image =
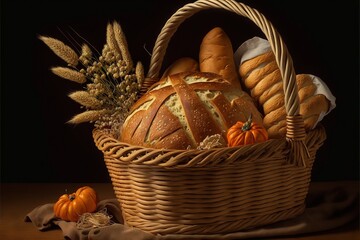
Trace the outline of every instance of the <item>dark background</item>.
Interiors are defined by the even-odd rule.
[[[72,116],[82,111],[79,104],[66,97],[70,92],[80,90],[81,86],[53,75],[49,69],[53,66],[64,66],[64,62],[56,56],[38,39],[38,35],[50,36],[69,43],[65,35],[75,35],[71,27],[100,51],[105,41],[106,25],[108,21],[118,20],[124,30],[134,62],[140,60],[148,70],[150,57],[145,49],[151,52],[157,36],[168,18],[179,8],[190,1],[49,1],[1,0],[1,182],[111,182],[109,177],[101,153],[94,144],[91,124],[70,125],[66,123]],[[318,76],[324,80],[336,98],[337,107],[321,121],[327,130],[327,139],[322,147],[318,150],[313,170],[313,181],[349,180],[359,180],[359,2],[355,0],[349,1],[324,1],[248,0],[242,2],[260,11],[271,21],[283,38],[293,59],[296,73],[310,73]],[[219,10],[206,10],[195,15],[183,23],[173,37],[167,50],[163,66],[167,66],[178,57],[189,56],[196,58],[201,39],[214,26],[221,26],[233,41],[234,50],[244,41],[256,35],[263,37],[259,29],[249,20],[231,13]]]

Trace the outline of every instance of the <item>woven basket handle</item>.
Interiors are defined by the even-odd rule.
[[[304,140],[306,135],[302,116],[299,113],[299,101],[295,70],[294,69],[292,59],[283,40],[277,31],[269,21],[258,11],[242,3],[237,2],[234,0],[198,0],[193,3],[186,4],[172,15],[165,24],[157,38],[152,54],[148,73],[144,84],[145,88],[150,86],[157,81],[165,53],[170,40],[173,35],[182,22],[196,13],[202,10],[213,9],[223,9],[248,18],[254,22],[262,31],[266,37],[272,49],[283,80],[283,86],[285,97],[285,107],[287,114],[287,132],[286,136],[291,145],[292,150],[290,154],[291,161],[298,162],[301,157],[300,165],[305,165],[304,159],[309,155]]]

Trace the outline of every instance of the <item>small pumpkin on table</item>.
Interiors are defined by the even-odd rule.
[[[88,186],[84,186],[77,189],[76,193],[68,194],[64,194],[60,196],[58,200],[54,205],[54,212],[55,216],[61,219],[66,221],[77,222],[81,216],[85,213],[90,213],[95,212],[97,207],[98,199],[96,191],[92,188]]]

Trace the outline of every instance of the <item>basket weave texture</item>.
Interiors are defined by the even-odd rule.
[[[154,234],[216,234],[233,232],[289,219],[299,215],[305,210],[305,201],[311,179],[311,172],[316,153],[326,139],[324,126],[320,125],[305,134],[302,118],[299,114],[299,103],[294,69],[291,57],[279,34],[268,20],[256,10],[244,4],[231,0],[199,0],[184,6],[171,16],[164,26],[156,41],[143,91],[157,81],[162,62],[169,42],[178,27],[183,21],[199,11],[209,9],[222,9],[249,18],[263,31],[271,46],[282,75],[285,95],[285,108],[287,112],[287,134],[285,139],[271,139],[265,142],[238,147],[215,148],[207,150],[183,150],[155,149],[136,146],[121,142],[105,131],[94,129],[93,134],[95,144],[102,153],[112,182],[115,194],[121,205],[126,224]]]

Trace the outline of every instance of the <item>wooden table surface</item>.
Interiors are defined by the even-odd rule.
[[[66,188],[69,193],[74,191],[81,186],[88,185],[93,187],[98,193],[100,199],[106,199],[115,198],[111,183],[26,183],[22,184],[16,183],[1,183],[0,220],[0,240],[63,240],[62,231],[58,228],[46,231],[40,231],[30,222],[25,222],[24,219],[27,214],[36,207],[48,203],[54,203],[60,195],[64,193]],[[308,234],[295,237],[267,238],[270,239],[277,239],[288,240],[292,239],[303,240],[360,240],[359,222],[357,221],[339,228],[324,232]],[[327,182],[326,184],[332,184]]]

